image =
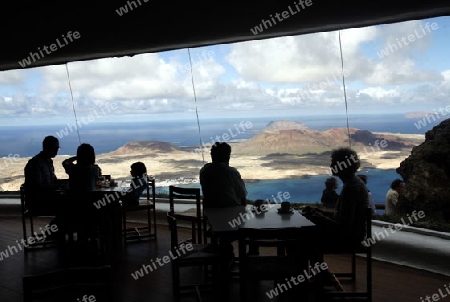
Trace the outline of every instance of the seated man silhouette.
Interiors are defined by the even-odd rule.
[[[229,166],[231,151],[231,146],[225,142],[215,142],[211,148],[211,156],[212,162],[205,164],[200,171],[200,182],[203,194],[203,207],[207,208],[237,206],[245,206],[246,202],[247,191],[244,183],[238,170]],[[233,246],[231,242],[237,239],[230,235],[228,238],[221,238],[221,246],[220,250],[223,258],[231,262],[234,258]]]
[[[57,214],[59,204],[59,195],[54,192],[58,187],[52,158],[56,156],[59,149],[59,142],[57,138],[53,136],[46,136],[42,143],[42,151],[29,160],[24,169],[25,179],[25,197],[26,206],[32,213],[39,214],[53,215]]]
[[[365,238],[366,231],[365,218],[368,195],[368,190],[360,178],[355,175],[360,166],[360,160],[356,152],[348,148],[340,148],[332,151],[331,156],[331,169],[333,174],[341,179],[343,183],[343,187],[341,192],[332,218],[325,216],[322,212],[309,207],[304,210],[304,215],[317,225],[317,232],[311,236],[310,240],[312,244],[311,262],[314,263],[318,262],[323,263],[323,253],[338,247],[348,247],[350,250],[360,244]],[[319,274],[319,282],[326,280],[329,275],[326,270],[323,274]]]
[[[211,155],[212,163],[205,164],[200,171],[200,182],[203,194],[203,205],[205,208],[210,207],[242,206],[246,204],[246,199],[247,193],[244,181],[242,179],[240,174],[237,169],[229,166],[229,164],[231,153],[231,146],[224,142],[215,142],[211,148]]]

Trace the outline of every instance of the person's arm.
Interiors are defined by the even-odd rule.
[[[324,204],[326,200],[325,199],[325,194],[326,190],[323,190],[321,199],[321,203]]]
[[[395,193],[394,191],[390,199],[391,204],[394,206],[395,209],[397,207],[399,195],[398,192],[395,191]]]
[[[376,208],[373,202],[372,196],[370,190],[368,193],[368,207],[372,209],[372,214],[376,214]]]
[[[242,205],[246,205],[247,199],[246,200],[247,192],[246,187],[244,182],[241,177],[240,173],[236,170],[235,177],[234,176],[236,191],[237,196],[240,198],[241,202]]]
[[[303,215],[317,225],[324,226],[322,227],[329,228],[336,228],[337,226],[337,222],[333,219],[323,213],[319,208],[315,208],[308,206],[304,209],[302,216]]]
[[[67,159],[66,159],[62,162],[63,168],[64,168],[66,173],[70,175],[71,170],[72,170],[75,165],[74,162],[78,159],[76,158],[78,157],[74,156]]]

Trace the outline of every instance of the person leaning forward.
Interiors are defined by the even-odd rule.
[[[323,254],[336,247],[347,247],[350,249],[358,245],[365,239],[366,229],[365,222],[368,194],[368,190],[362,180],[355,175],[360,166],[360,160],[356,152],[349,148],[339,148],[332,151],[331,156],[331,168],[333,175],[339,177],[344,184],[337,203],[334,213],[333,218],[326,217],[321,212],[309,207],[305,209],[303,215],[317,225],[317,232],[311,236],[310,240],[312,244],[311,257],[311,262],[323,263]],[[329,274],[326,270],[317,275],[319,282],[323,282]]]

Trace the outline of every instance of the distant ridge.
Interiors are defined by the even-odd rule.
[[[265,128],[262,130],[305,130],[309,128],[301,122],[289,121],[282,120],[280,121],[273,121],[269,122]]]
[[[432,112],[419,111],[415,112],[409,112],[404,115],[406,119],[418,119],[423,118],[429,115],[433,115],[434,113]]]
[[[167,142],[153,141],[139,141],[135,142],[130,142],[120,147],[116,150],[107,154],[110,155],[122,155],[137,154],[160,153],[169,153],[175,151],[181,151],[178,147],[172,144]]]
[[[301,155],[313,153],[320,154],[341,146],[348,146],[348,133],[349,131],[353,147],[362,147],[374,145],[378,139],[378,145],[384,138],[387,143],[383,150],[398,150],[413,145],[410,141],[393,134],[375,134],[369,131],[351,128],[347,132],[347,128],[332,128],[325,130],[313,130],[306,127],[303,123],[290,121],[279,121],[275,122],[271,122],[258,134],[253,137],[234,146],[233,151],[234,154],[260,155],[277,154],[292,154]]]
[[[317,130],[309,129],[307,126],[300,122],[282,120],[269,122],[266,127],[253,137],[243,141],[233,143],[233,154],[240,155],[248,155],[265,156],[271,154],[291,154],[295,155],[320,154],[341,146],[348,146],[348,132],[347,128],[332,128],[325,130]],[[352,143],[352,147],[361,148],[376,146],[374,150],[394,151],[412,147],[416,142],[398,135],[389,133],[373,133],[367,130],[362,130],[355,128],[350,128],[349,130]],[[136,142],[130,142],[107,155],[143,155],[153,153],[168,154],[174,152],[186,152],[193,151],[182,147],[178,147],[169,142],[153,141],[140,141]],[[380,143],[385,139],[385,146],[380,147]]]

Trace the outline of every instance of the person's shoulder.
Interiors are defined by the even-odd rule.
[[[27,163],[27,166],[39,163],[42,159],[41,153],[38,154],[30,158]]]
[[[231,171],[229,172],[240,174],[238,170],[237,169],[237,168],[229,166],[227,167],[226,167],[228,171]]]
[[[201,168],[204,169],[212,166],[213,163],[208,163],[204,164],[205,165]]]
[[[207,163],[200,169],[200,173],[201,173],[211,168],[212,163]]]

